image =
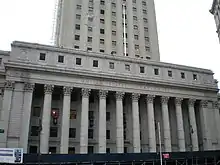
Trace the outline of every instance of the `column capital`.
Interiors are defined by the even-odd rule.
[[[8,90],[13,90],[14,86],[14,82],[12,81],[6,81],[4,84],[5,89]]]
[[[132,101],[138,101],[140,97],[140,94],[136,93],[132,93]]]
[[[183,100],[183,98],[176,97],[175,100],[175,104],[177,105],[181,105]]]
[[[201,100],[200,106],[203,108],[207,108],[208,106],[208,100]]]
[[[44,93],[47,94],[52,94],[54,87],[54,85],[45,84],[44,87]]]
[[[122,92],[116,91],[116,100],[122,100],[125,94],[126,93]]]
[[[34,90],[35,84],[33,83],[29,83],[25,82],[24,85],[24,91],[27,92],[33,92]]]
[[[196,99],[194,99],[190,98],[188,104],[189,102],[189,106],[194,107],[194,105],[196,101]]]
[[[103,90],[99,90],[99,98],[102,99],[106,99],[108,92],[109,91]]]
[[[213,101],[213,107],[214,109],[218,109],[219,107],[218,101]]]
[[[161,104],[168,104],[169,98],[171,97],[165,96],[161,96]]]
[[[64,86],[63,88],[63,92],[64,96],[68,96],[71,95],[72,91],[73,88],[71,87]]]
[[[87,97],[88,98],[90,94],[91,90],[91,89],[86,88],[82,88],[81,91],[82,98],[83,97]]]
[[[156,95],[147,95],[146,98],[147,103],[153,103],[155,96]]]

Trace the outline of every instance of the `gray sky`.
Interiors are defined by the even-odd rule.
[[[185,65],[205,68],[213,70],[215,72],[215,76],[220,82],[220,46],[216,32],[216,29],[213,16],[209,12],[210,7],[211,9],[212,0],[155,0],[157,17],[159,38],[161,61]],[[54,0],[2,0],[0,3],[0,19],[1,23],[0,28],[0,50],[10,50],[10,43],[14,40],[18,40],[45,44],[49,44],[52,33],[53,12],[54,6]]]

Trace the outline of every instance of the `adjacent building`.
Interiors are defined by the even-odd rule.
[[[216,28],[217,30],[216,31],[218,35],[218,36],[220,40],[220,1],[218,0],[213,0],[213,3],[211,8],[210,13],[214,15],[215,22],[216,24]]]

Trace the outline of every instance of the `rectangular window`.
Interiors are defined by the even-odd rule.
[[[143,18],[145,24],[146,23],[148,22],[147,18]]]
[[[81,58],[76,58],[76,65],[81,65]]]
[[[133,3],[136,3],[136,0],[132,0]]]
[[[114,16],[116,16],[116,12],[112,12],[112,16],[116,17]]]
[[[80,10],[81,10],[81,5],[77,5],[77,9]]]
[[[88,31],[91,32],[92,32],[92,27],[88,27]]]
[[[113,3],[112,1],[112,8],[116,8],[116,3]]]
[[[110,148],[106,148],[106,153],[110,153]]]
[[[87,40],[87,42],[92,42],[92,37],[88,37]]]
[[[105,1],[103,0],[101,0],[100,3],[101,5],[105,5]]]
[[[79,46],[75,45],[74,47],[75,49],[79,49]]]
[[[94,153],[94,147],[92,146],[88,146],[88,154],[90,154]]]
[[[70,112],[70,119],[76,119],[77,115],[77,111],[73,109],[71,109]],[[71,97],[71,102],[72,100],[72,98],[75,98],[73,97]]]
[[[45,61],[46,55],[46,53],[40,53],[40,55],[39,59],[43,61]]]
[[[105,23],[104,19],[100,19],[100,23],[103,24]]]
[[[93,129],[89,129],[88,132],[88,137],[89,139],[93,139]]]
[[[148,32],[148,28],[146,27],[144,27],[145,34],[146,33]]]
[[[193,80],[197,80],[197,74],[193,74]]]
[[[100,29],[100,34],[105,34],[105,30],[104,29]]]
[[[149,37],[145,37],[145,41],[148,42],[149,42]]]
[[[93,17],[88,17],[88,21],[91,22],[93,21]]]
[[[138,26],[136,25],[134,25],[134,29],[137,30],[138,30]]]
[[[38,136],[39,134],[39,130],[40,132],[39,127],[40,126],[31,126],[31,136]]]
[[[138,10],[134,7],[133,6],[133,11],[136,12]]]
[[[50,137],[57,137],[58,135],[58,128],[56,127],[50,127]]]
[[[150,52],[150,47],[146,46],[145,49],[147,52]]]
[[[145,14],[147,14],[147,10],[144,9],[143,12]]]
[[[145,73],[145,69],[142,65],[140,68],[140,73]]]
[[[80,40],[80,36],[79,35],[75,35],[75,40]]]
[[[169,70],[168,72],[168,76],[171,77],[172,77],[172,71]]]
[[[60,63],[64,63],[64,56],[60,55],[58,57],[58,62]]]
[[[124,153],[125,153],[129,152],[127,151],[127,147],[124,147]]]
[[[33,110],[33,116],[36,117],[40,117],[41,112],[41,108],[39,107],[34,107]]]
[[[106,121],[110,121],[110,112],[106,112]]]
[[[109,139],[110,139],[110,130],[106,130],[106,138]]]
[[[100,39],[100,44],[104,44],[104,39]]]
[[[87,50],[88,51],[92,51],[92,48],[88,47]]]
[[[125,70],[130,71],[130,65],[126,64],[125,65]]]
[[[80,25],[78,24],[76,24],[75,27],[76,30],[80,30]]]
[[[76,19],[79,20],[81,19],[81,15],[77,14],[76,15]]]
[[[76,138],[76,128],[69,128],[69,138]]]
[[[183,72],[181,72],[181,78],[184,79],[185,79],[185,73]]]
[[[135,50],[139,50],[139,45],[135,45]]]
[[[100,52],[104,53],[105,51],[102,49],[100,49]]]
[[[68,150],[68,154],[75,154],[75,147],[69,147]]]
[[[138,35],[134,35],[134,39],[138,40],[139,39]]]
[[[116,21],[112,21],[112,26],[116,26]]]
[[[159,75],[159,69],[155,68],[157,69],[154,69],[154,73],[155,75]]]
[[[144,1],[142,1],[142,5],[145,6],[146,6],[146,2]]]
[[[49,153],[55,154],[57,149],[56,147],[49,147]]]
[[[116,41],[112,41],[112,46],[116,46]]]
[[[98,60],[93,60],[93,67],[98,67]]]
[[[135,16],[133,16],[133,20],[137,21],[137,17]]]
[[[112,35],[115,36],[116,36],[116,31],[112,31]]]
[[[104,14],[106,12],[104,10],[100,10],[100,14]]]
[[[109,67],[110,69],[114,69],[114,63],[113,62],[109,62]]]

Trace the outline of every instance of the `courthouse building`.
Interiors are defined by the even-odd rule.
[[[127,153],[150,153],[159,151],[159,126],[161,134],[162,151],[169,152],[201,151],[208,150],[220,150],[220,119],[218,103],[218,94],[217,80],[214,79],[212,71],[205,69],[185,66],[161,62],[159,52],[154,5],[153,0],[130,0],[125,2],[126,10],[126,19],[122,11],[123,0],[76,0],[72,1],[60,0],[57,10],[58,14],[56,28],[56,46],[16,41],[12,43],[10,52],[1,51],[0,80],[1,93],[0,102],[1,106],[0,113],[0,130],[0,147],[14,148],[18,147],[23,148],[25,153],[49,153]],[[128,46],[127,50],[123,50],[124,40]],[[127,26],[124,30],[123,34],[123,25]],[[123,15],[126,23],[122,21]]]

